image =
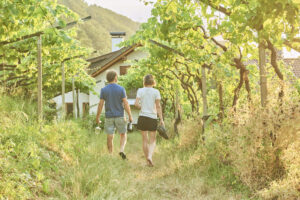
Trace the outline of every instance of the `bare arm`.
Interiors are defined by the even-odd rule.
[[[122,100],[124,105],[124,108],[127,113],[129,117],[129,121],[132,122],[133,120],[130,107],[128,103],[127,98],[123,98]]]
[[[164,125],[164,122],[162,114],[162,110],[160,102],[160,99],[156,99],[155,101],[157,113],[159,117],[161,125]]]
[[[100,99],[100,101],[98,105],[98,108],[96,118],[96,122],[97,124],[101,123],[100,119],[100,115],[101,115],[104,103],[104,99]]]
[[[134,105],[135,105],[136,108],[141,109],[140,100],[141,99],[137,97]]]

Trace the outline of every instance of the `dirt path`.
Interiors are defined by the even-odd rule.
[[[206,184],[203,177],[204,175],[199,164],[195,156],[191,156],[184,152],[173,152],[171,142],[162,141],[158,143],[153,160],[155,163],[155,167],[148,167],[142,153],[141,141],[141,137],[139,133],[133,133],[128,135],[128,142],[126,148],[128,160],[124,161],[118,156],[119,136],[116,136],[114,140],[115,148],[115,154],[109,155],[106,150],[106,139],[104,134],[92,137],[90,145],[87,148],[89,153],[79,161],[79,165],[70,173],[70,179],[65,180],[70,187],[66,187],[72,195],[65,199],[128,199],[132,200],[155,199],[166,199],[205,200],[220,199],[224,200],[229,199],[242,199],[242,198],[227,191],[223,187],[213,188]]]

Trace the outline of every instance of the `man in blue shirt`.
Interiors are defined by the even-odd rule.
[[[110,154],[113,152],[113,139],[115,130],[116,128],[120,135],[120,151],[119,155],[124,159],[126,159],[126,156],[124,152],[125,147],[127,139],[127,125],[126,118],[124,115],[124,108],[128,114],[130,123],[132,120],[132,116],[129,104],[128,103],[125,89],[121,86],[117,84],[118,78],[117,73],[112,70],[107,72],[106,78],[109,84],[101,89],[100,96],[100,100],[97,113],[96,120],[97,124],[101,123],[100,118],[99,120],[103,107],[105,101],[105,131],[107,134],[107,146]]]

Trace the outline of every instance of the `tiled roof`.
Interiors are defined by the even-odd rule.
[[[103,55],[93,58],[86,60],[91,63],[88,68],[88,74],[92,74],[99,70],[104,66],[112,61],[117,58],[132,47],[133,46],[128,46],[130,47],[125,47],[117,51],[116,51]]]
[[[300,78],[300,58],[287,58],[289,59],[285,58],[287,59],[283,59],[286,64],[292,66],[293,73],[294,73],[296,77]]]
[[[292,70],[294,74],[297,78],[300,78],[300,58],[282,58],[282,54],[278,55],[278,61],[281,60],[283,60],[285,64],[292,67]],[[252,59],[254,60],[249,60],[243,63],[246,65],[248,65],[253,64],[258,66],[259,64],[258,60],[256,60]],[[266,60],[268,64],[269,62],[269,60],[267,56]]]

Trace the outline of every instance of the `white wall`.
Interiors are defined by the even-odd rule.
[[[79,104],[80,116],[84,115],[83,114],[83,103],[89,103],[89,95],[88,95],[84,93],[79,93]],[[56,104],[56,106],[58,118],[60,118],[62,114],[62,95],[60,95],[52,99]],[[65,103],[73,103],[73,98],[72,91],[71,91],[65,94]],[[75,90],[75,94],[76,96],[76,92]],[[77,105],[76,108],[77,110]]]
[[[120,66],[125,66],[130,65],[130,60],[138,60],[146,57],[149,55],[145,52],[140,50],[138,50],[129,54],[126,58],[127,58],[126,61],[120,61],[111,66],[110,68],[100,74],[96,77],[95,76],[96,82],[98,82],[94,88],[97,94],[96,95],[92,92],[90,91],[89,99],[90,105],[90,114],[96,114],[97,112],[97,108],[100,98],[100,90],[105,86],[106,78],[106,72],[109,70],[115,70],[118,74],[119,76],[120,72]],[[132,113],[134,120],[134,122],[137,122],[137,119],[139,111],[137,110],[132,106],[131,106]],[[130,101],[129,101],[131,105],[133,105],[133,100],[132,100]]]
[[[94,92],[92,91],[90,91],[89,96],[90,110],[90,114],[96,114],[97,112],[97,107],[100,100],[100,90],[104,87],[105,87],[106,78],[106,74],[107,70],[103,72],[96,77],[95,78],[96,82],[97,82],[95,87],[93,88],[94,90]],[[118,74],[119,76],[120,69],[119,65],[120,67],[121,62],[118,62],[108,69],[109,70],[115,70]],[[96,93],[95,95],[94,93],[95,91]]]

